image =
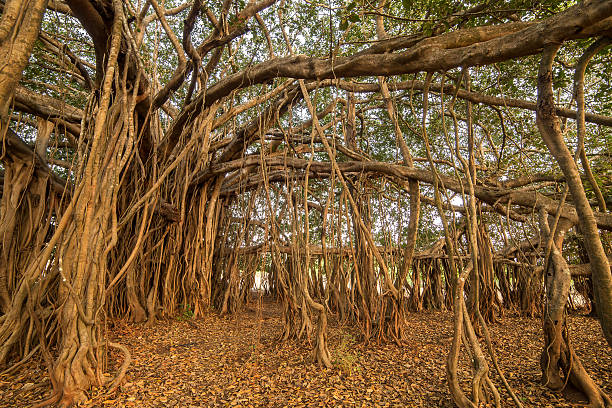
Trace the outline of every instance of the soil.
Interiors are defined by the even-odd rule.
[[[267,301],[253,304],[235,316],[221,317],[214,313],[200,319],[192,319],[187,313],[174,319],[161,321],[152,326],[115,321],[110,324],[108,337],[125,345],[131,350],[133,360],[123,385],[111,395],[92,389],[90,401],[82,406],[95,407],[355,407],[452,407],[445,376],[445,363],[452,336],[452,315],[448,312],[408,313],[405,345],[360,343],[358,330],[330,318],[329,346],[334,364],[333,369],[324,369],[313,364],[312,347],[306,342],[278,342],[282,319],[279,305]],[[510,384],[526,407],[581,407],[587,405],[584,397],[569,386],[561,393],[553,393],[540,384],[539,357],[542,345],[541,321],[537,319],[506,316],[489,326],[500,364]],[[608,394],[612,394],[612,351],[603,338],[598,320],[580,315],[569,317],[571,339],[578,355],[588,371]],[[31,360],[14,372],[0,375],[0,407],[25,407],[48,396],[50,386],[44,362]],[[507,391],[503,388],[491,364],[491,377],[498,384],[504,406],[514,406]],[[470,367],[465,357],[460,364],[464,390],[468,392]],[[107,371],[114,372],[121,359],[118,355],[111,355],[108,360],[116,362]]]

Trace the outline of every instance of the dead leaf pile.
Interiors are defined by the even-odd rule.
[[[115,322],[108,336],[130,348],[133,360],[124,383],[113,395],[104,395],[102,390],[93,390],[87,407],[326,407],[335,406],[354,407],[452,407],[445,376],[445,363],[452,336],[452,315],[448,312],[432,312],[412,313],[407,316],[406,341],[402,347],[392,344],[360,344],[358,331],[331,319],[329,337],[334,369],[323,369],[313,364],[310,343],[278,342],[281,325],[280,307],[272,302],[265,302],[260,310],[250,309],[231,317],[223,318],[211,313],[207,318],[187,321],[176,319],[159,322],[152,327]],[[537,319],[506,317],[490,327],[498,358],[507,378],[526,406],[549,407],[576,407],[585,405],[584,396],[569,389],[560,394],[551,392],[540,384],[539,357],[542,345],[541,322]],[[612,395],[612,356],[596,319],[573,315],[570,319],[572,341],[587,370],[608,393]],[[0,407],[23,407],[42,399],[50,393],[46,370],[40,361],[31,361],[12,373],[0,375]],[[464,357],[461,366],[464,390],[468,391],[470,367]],[[506,391],[500,386],[505,406],[513,406]],[[112,355],[108,360],[120,364],[120,357]],[[491,378],[497,379],[491,363]],[[112,372],[118,367],[112,366],[107,371]]]

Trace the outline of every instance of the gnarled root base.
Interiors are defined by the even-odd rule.
[[[545,326],[546,336],[547,341],[541,356],[542,379],[542,383],[552,390],[556,391],[560,391],[564,389],[568,381],[585,395],[589,402],[589,407],[594,408],[612,408],[612,399],[600,389],[589,375],[568,341],[567,331],[562,329],[566,322],[555,325],[550,323]]]

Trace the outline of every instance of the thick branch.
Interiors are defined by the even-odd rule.
[[[533,190],[517,190],[499,187],[480,185],[474,185],[475,196],[480,200],[492,206],[505,216],[505,209],[502,205],[517,205],[523,207],[535,209],[544,208],[547,212],[556,213],[559,202]],[[434,177],[430,171],[417,168],[372,161],[349,161],[337,163],[342,173],[375,173],[403,180],[414,180],[433,185]],[[327,178],[331,174],[332,168],[330,163],[306,160],[292,157],[274,156],[265,158],[265,163],[270,172],[270,181],[274,181],[272,172],[277,168],[303,170],[309,169],[312,178]],[[215,164],[193,177],[193,184],[202,183],[212,177],[248,167],[261,165],[261,159],[258,154],[244,158],[223,163]],[[612,214],[595,212],[595,217],[598,227],[607,230],[612,230]],[[441,180],[445,188],[460,193],[465,182],[461,182],[448,176],[440,175]],[[578,223],[578,215],[574,206],[570,204],[564,204],[560,210],[561,216],[576,224]],[[287,170],[281,170],[279,174],[281,175]]]

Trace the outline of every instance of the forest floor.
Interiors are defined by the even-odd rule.
[[[223,318],[213,314],[201,319],[191,319],[187,316],[159,322],[152,327],[115,321],[109,336],[129,347],[133,359],[122,387],[111,395],[96,395],[95,389],[87,406],[95,407],[340,407],[452,407],[445,376],[445,363],[452,337],[452,315],[448,312],[430,312],[412,313],[407,316],[406,344],[401,347],[391,344],[364,346],[358,342],[358,332],[331,319],[329,331],[329,344],[335,368],[325,369],[314,366],[309,343],[277,342],[282,321],[279,305],[265,301],[259,306],[255,304],[235,316]],[[497,323],[489,325],[494,345],[504,373],[526,407],[583,407],[586,402],[580,394],[569,389],[560,394],[551,392],[540,384],[539,356],[542,344],[541,323],[539,319],[505,317]],[[598,320],[574,314],[569,320],[572,340],[578,355],[589,372],[608,393],[612,395],[612,354],[602,335]],[[42,362],[31,361],[15,373],[0,375],[0,407],[24,407],[49,395],[49,382]],[[502,394],[503,406],[513,406],[508,393],[502,387],[496,375],[491,373]],[[464,357],[459,375],[465,379],[470,369]]]

